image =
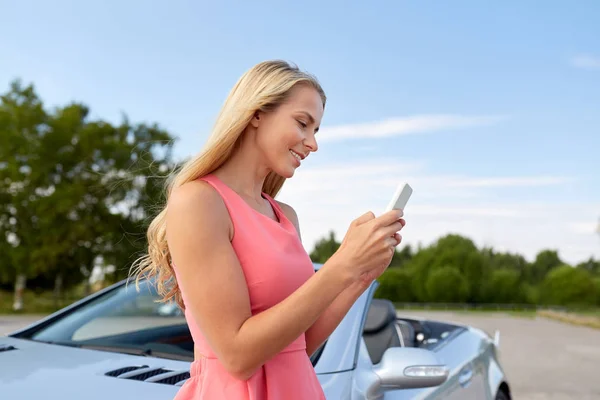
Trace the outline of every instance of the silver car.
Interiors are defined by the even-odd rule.
[[[138,292],[134,284],[123,281],[91,295],[21,330],[0,338],[0,392],[2,400],[59,399],[113,400],[139,398],[147,400],[171,400],[189,376],[189,367],[193,359],[193,343],[186,321],[177,307],[156,303],[157,293],[146,281]],[[437,321],[398,317],[392,302],[374,297],[377,286],[376,281],[356,302],[337,328],[311,359],[327,398],[339,400],[376,399],[481,399],[510,400],[510,389],[498,359],[498,337],[493,339],[479,329]],[[314,264],[317,271],[322,265]]]

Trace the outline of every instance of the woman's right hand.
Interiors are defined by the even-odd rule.
[[[394,254],[396,246],[400,243],[401,239],[399,232],[405,224],[402,210],[395,209],[376,217],[372,212],[368,212],[359,217],[352,222],[339,248],[332,257],[339,266],[344,279],[353,282],[362,279],[374,279],[381,275],[389,265]]]

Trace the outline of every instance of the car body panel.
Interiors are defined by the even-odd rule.
[[[14,346],[14,350],[0,352],[0,398],[13,400],[50,399],[78,399],[95,400],[144,398],[146,400],[161,400],[172,399],[180,387],[170,385],[138,381],[106,376],[106,372],[129,366],[145,365],[185,372],[189,370],[189,363],[180,361],[130,355],[118,353],[68,347],[6,337],[0,338],[0,344]]]

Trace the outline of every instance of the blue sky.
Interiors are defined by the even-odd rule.
[[[0,81],[5,89],[16,76],[33,84],[49,106],[76,100],[89,104],[95,116],[117,121],[123,111],[134,121],[157,122],[177,136],[176,155],[183,157],[197,152],[207,138],[213,119],[230,88],[245,69],[264,59],[283,58],[318,76],[329,98],[319,138],[321,150],[303,165],[279,196],[298,210],[306,248],[332,228],[341,239],[350,220],[368,209],[383,209],[398,180],[408,180],[416,190],[406,211],[405,243],[428,243],[451,230],[469,236],[479,244],[522,253],[531,258],[542,248],[555,248],[572,264],[593,255],[600,258],[600,237],[593,232],[600,216],[600,69],[600,3],[595,1],[563,2],[488,2],[466,1],[440,2],[316,2],[290,3],[276,2],[108,1],[0,2],[0,55]]]

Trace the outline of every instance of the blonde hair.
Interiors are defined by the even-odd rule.
[[[269,112],[288,99],[291,89],[300,84],[308,84],[318,91],[325,107],[326,97],[317,79],[312,75],[302,71],[295,65],[279,60],[260,62],[243,74],[232,88],[219,113],[207,143],[199,154],[184,164],[180,170],[166,182],[166,202],[161,212],[152,220],[147,231],[148,253],[135,261],[132,266],[132,275],[136,275],[136,288],[141,278],[154,279],[161,303],[173,300],[184,310],[184,305],[171,263],[171,259],[166,236],[166,215],[168,200],[172,189],[211,173],[228,161],[239,142],[246,128],[257,111]],[[286,179],[270,171],[264,182],[263,191],[275,198]]]

